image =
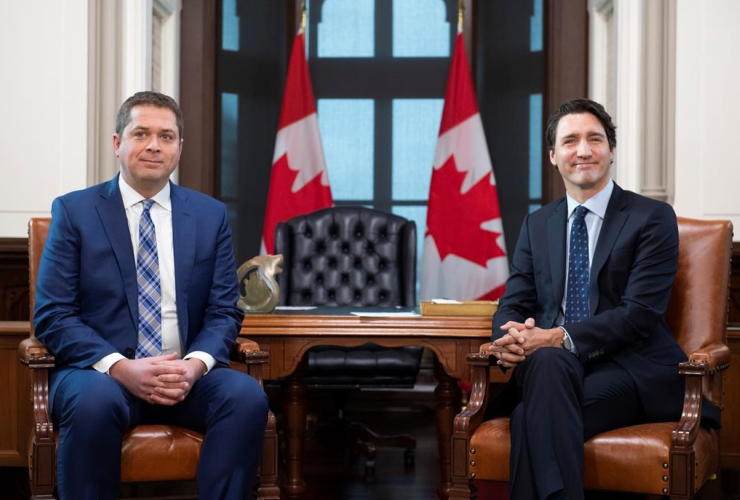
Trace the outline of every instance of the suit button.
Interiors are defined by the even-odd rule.
[[[129,358],[133,358],[132,357],[134,353],[133,349],[129,348],[126,348],[125,351],[125,356]]]

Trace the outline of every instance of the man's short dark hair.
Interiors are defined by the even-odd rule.
[[[172,98],[166,95],[152,91],[144,91],[136,93],[124,101],[118,112],[116,122],[116,134],[121,138],[125,128],[130,120],[131,110],[137,106],[153,106],[159,108],[170,109],[175,115],[180,139],[183,139],[184,126],[182,113],[176,101]]]
[[[564,103],[554,112],[550,116],[547,123],[546,134],[546,142],[548,150],[552,151],[555,144],[557,129],[560,119],[565,116],[572,114],[578,114],[589,113],[595,116],[601,123],[605,131],[610,148],[616,147],[616,127],[613,123],[611,118],[602,105],[594,101],[587,99],[574,99]]]

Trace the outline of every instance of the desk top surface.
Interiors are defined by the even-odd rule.
[[[461,337],[490,338],[491,326],[491,318],[486,316],[395,316],[391,313],[415,311],[410,309],[339,307],[321,307],[310,310],[277,310],[269,314],[246,314],[240,334],[252,336],[279,335],[284,336],[347,335],[394,336]],[[389,312],[389,316],[353,316],[351,312]]]

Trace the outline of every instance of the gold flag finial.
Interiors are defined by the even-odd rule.
[[[301,28],[300,28],[302,32],[305,32],[306,24],[306,1],[304,0],[302,1],[301,12]]]
[[[463,2],[462,0],[458,0],[458,32],[461,33],[463,28],[463,15],[464,9]]]

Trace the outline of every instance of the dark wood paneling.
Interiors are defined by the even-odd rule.
[[[554,111],[565,101],[575,98],[588,97],[588,0],[547,0],[545,4],[546,8],[546,48],[547,52],[546,75],[546,92],[544,100],[545,118]],[[543,204],[562,197],[566,194],[560,174],[545,158],[543,169]]]
[[[725,408],[722,415],[721,446],[721,467],[740,469],[740,328],[728,328],[727,336],[731,354],[730,367],[725,373],[724,389],[725,393]]]
[[[733,244],[732,261],[730,283],[729,311],[728,322],[730,326],[740,327],[740,242],[734,242]]]
[[[27,238],[0,238],[0,321],[28,320],[29,316],[28,251]]]
[[[28,438],[30,434],[31,419],[30,390],[30,376],[27,370],[19,363],[17,351],[19,343],[29,336],[29,326],[28,321],[22,322],[0,322],[0,400],[2,404],[0,408],[0,467],[26,467],[28,460]]]
[[[181,16],[180,105],[182,109],[185,126],[184,139],[184,152],[180,161],[179,176],[179,184],[215,196],[215,180],[217,176],[215,157],[216,131],[216,56],[218,32],[218,6],[220,2],[209,0],[183,0]]]

